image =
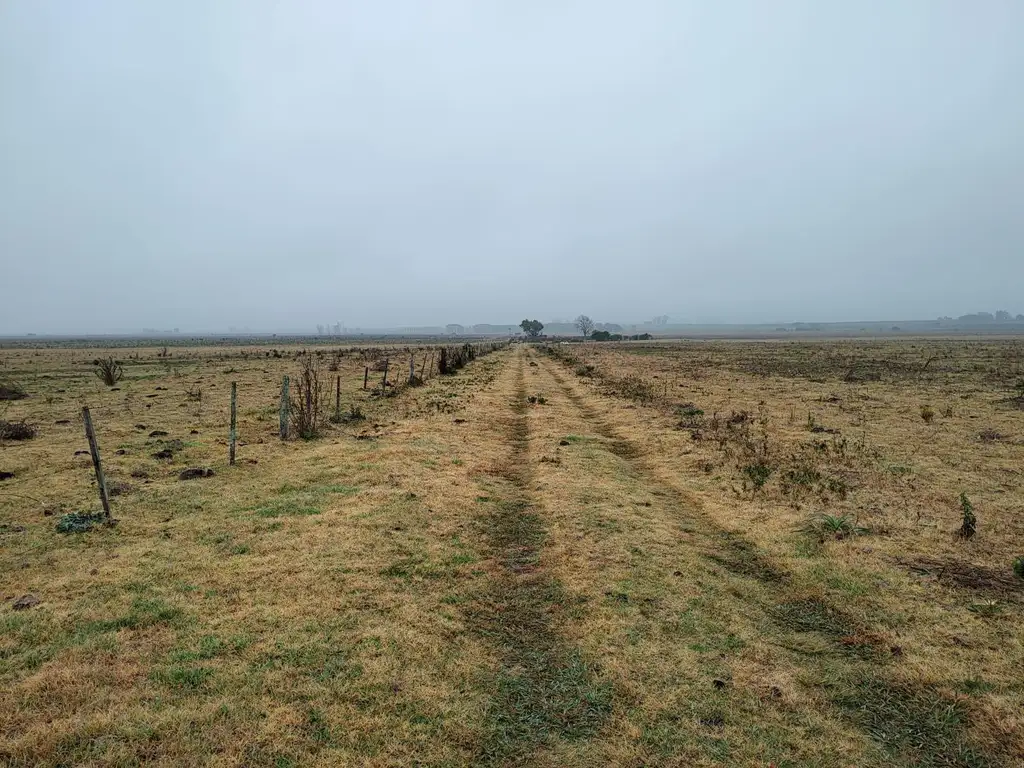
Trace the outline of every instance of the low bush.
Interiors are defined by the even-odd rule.
[[[98,359],[94,361],[96,368],[95,372],[96,376],[102,380],[105,385],[109,386],[113,386],[123,379],[124,375],[121,363],[112,357],[104,359]]]
[[[0,381],[0,401],[11,401],[27,398],[27,393],[23,387],[15,382],[5,381]]]
[[[36,428],[24,421],[13,422],[0,420],[0,440],[27,440],[36,437]]]

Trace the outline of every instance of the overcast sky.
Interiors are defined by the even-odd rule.
[[[1024,312],[1024,4],[1017,0],[758,0],[740,1],[375,0],[371,2],[27,0],[0,4],[0,332],[109,332],[156,328],[285,330],[338,321],[350,327],[543,320],[584,312],[601,321],[634,321],[665,313],[677,321],[763,321],[924,318],[982,310]]]

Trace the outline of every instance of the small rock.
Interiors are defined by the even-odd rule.
[[[139,430],[143,430],[147,429],[147,425],[141,424],[137,424],[136,423],[135,428]]]
[[[79,450],[74,453],[75,456],[86,455],[88,454],[88,451],[84,450]]]
[[[156,459],[173,459],[173,451],[169,449],[163,449],[163,450],[153,453],[152,457]]]
[[[466,420],[462,418],[456,418],[453,420],[455,424],[461,424],[466,422]]]
[[[6,471],[0,471],[0,481],[10,479],[16,475],[12,472]]]
[[[124,455],[127,453],[125,449],[117,449],[115,452],[116,455]]]
[[[570,441],[564,439],[559,441],[559,445],[562,446],[566,446],[570,445]]]
[[[32,594],[26,594],[16,600],[12,605],[14,610],[25,610],[39,604],[41,602],[39,598]]]
[[[149,438],[167,436],[169,432],[162,430],[154,430],[149,433]]]
[[[214,476],[214,471],[209,468],[203,468],[188,468],[182,471],[179,475],[179,480],[187,480]]]
[[[191,435],[196,435],[200,434],[199,430],[193,429],[190,432]]]
[[[56,425],[65,425],[70,423],[70,420],[66,419],[59,419],[61,420],[57,420],[53,423]]]

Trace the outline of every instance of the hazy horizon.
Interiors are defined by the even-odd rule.
[[[665,314],[680,323],[775,323],[930,319],[1000,309],[1024,313],[1024,215],[1024,102],[1017,94],[1024,77],[1024,4],[998,1],[979,5],[922,1],[825,4],[809,1],[481,3],[385,2],[370,4],[240,2],[153,4],[100,0],[88,3],[7,3],[0,10],[0,334],[130,333],[155,329],[289,331],[335,322],[365,328],[491,323],[497,318],[590,317],[625,324]]]

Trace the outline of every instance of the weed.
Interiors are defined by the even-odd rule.
[[[593,377],[595,372],[595,366],[588,364],[580,364],[575,367],[574,372],[577,376],[584,377]]]
[[[974,511],[974,507],[966,495],[966,493],[961,493],[960,500],[962,519],[961,527],[957,531],[957,537],[965,540],[969,540],[975,535],[977,527],[977,519]]]
[[[775,470],[770,466],[761,462],[756,462],[743,467],[742,471],[751,482],[756,490],[760,490],[767,482]]]
[[[983,442],[992,443],[1004,439],[1005,436],[994,429],[990,428],[985,428],[979,434],[979,439]]]
[[[936,414],[933,408],[928,405],[922,405],[920,408],[920,415],[923,421],[927,424],[931,424]]]
[[[1012,566],[1013,571],[1018,578],[1024,580],[1024,556],[1019,556],[1014,559]]]

